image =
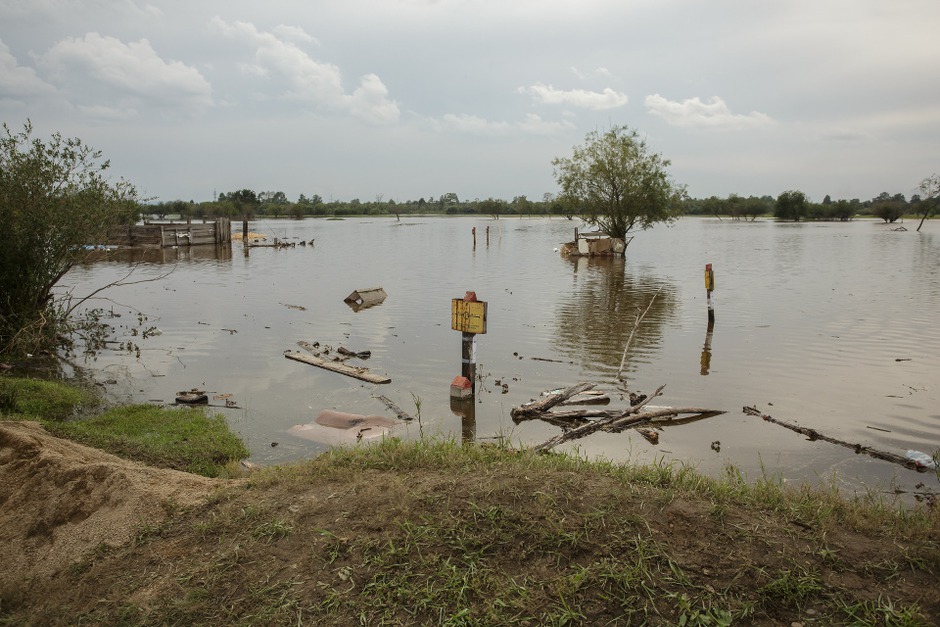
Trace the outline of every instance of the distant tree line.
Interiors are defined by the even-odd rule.
[[[226,217],[235,219],[282,218],[328,217],[339,216],[389,215],[400,217],[404,215],[486,215],[497,219],[502,216],[562,216],[570,218],[576,215],[551,193],[545,193],[541,200],[530,200],[524,195],[516,196],[510,201],[495,198],[462,200],[453,192],[411,200],[398,201],[380,196],[371,201],[364,201],[358,198],[347,201],[335,200],[326,201],[318,194],[300,194],[296,202],[291,202],[283,192],[256,192],[248,188],[236,191],[220,193],[217,199],[200,203],[178,200],[152,203],[144,207],[144,212],[162,219],[176,216],[196,219]]]
[[[827,194],[821,202],[813,202],[800,190],[787,190],[775,198],[769,195],[744,197],[732,194],[725,198],[713,196],[703,199],[690,198],[685,201],[683,213],[687,215],[711,215],[739,220],[752,220],[764,216],[772,216],[780,220],[847,221],[855,217],[877,217],[891,224],[906,215],[919,215],[933,210],[934,199],[923,201],[920,194],[913,194],[908,200],[902,193],[892,194],[884,192],[869,200],[851,199],[832,200]]]
[[[291,202],[282,191],[254,191],[247,188],[235,191],[220,193],[215,200],[200,203],[177,200],[144,205],[144,213],[163,219],[179,216],[183,219],[206,219],[225,217],[236,219],[328,217],[360,216],[455,215],[485,215],[496,219],[508,216],[556,216],[570,219],[584,214],[572,200],[561,194],[545,193],[537,201],[520,194],[510,201],[493,198],[461,199],[453,192],[411,200],[398,201],[380,196],[369,202],[356,198],[348,201],[334,200],[325,201],[319,194],[300,194],[296,202]],[[680,202],[680,214],[716,216],[733,220],[752,221],[762,216],[791,221],[847,221],[857,217],[875,217],[892,224],[906,215],[929,215],[935,211],[937,197],[928,195],[926,200],[916,193],[907,198],[903,194],[883,192],[871,199],[834,200],[827,194],[820,203],[811,201],[807,195],[798,190],[787,190],[775,197],[768,195],[747,197],[731,194],[726,197],[686,198]]]

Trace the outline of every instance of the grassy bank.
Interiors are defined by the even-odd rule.
[[[208,414],[200,408],[166,408],[148,405],[115,406],[99,414],[88,414],[102,405],[93,392],[58,382],[22,378],[0,377],[0,418],[10,420],[38,420],[51,433],[130,459],[166,468],[181,470],[209,477],[237,475],[237,461],[248,457],[249,453],[241,439],[231,432],[222,416]]]
[[[219,489],[200,505],[183,507],[171,501],[162,502],[166,518],[140,521],[133,541],[93,547],[55,577],[38,579],[0,590],[0,624],[69,624],[588,625],[932,625],[940,623],[940,511],[926,507],[906,508],[880,497],[846,498],[833,489],[790,488],[775,480],[746,481],[732,469],[721,479],[706,478],[687,468],[667,465],[627,466],[446,441],[386,442],[331,452],[293,466],[268,468],[239,481],[218,481]]]
[[[225,489],[203,506],[177,511],[164,523],[144,528],[130,545],[98,552],[75,564],[65,580],[37,585],[56,589],[32,599],[8,598],[6,622],[160,624],[328,624],[564,625],[568,624],[775,625],[799,622],[805,625],[933,625],[940,619],[940,515],[928,509],[905,510],[877,500],[847,500],[834,491],[790,490],[773,481],[744,482],[734,472],[722,480],[707,479],[690,470],[665,466],[627,467],[445,442],[412,444],[391,440],[372,446],[330,453],[297,466],[272,468]]]

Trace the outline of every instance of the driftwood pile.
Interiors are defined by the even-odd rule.
[[[640,431],[640,427],[684,424],[725,413],[724,411],[695,407],[660,407],[645,409],[649,402],[660,396],[665,385],[660,386],[655,392],[647,397],[637,397],[630,407],[623,409],[611,409],[589,408],[573,410],[551,411],[556,407],[576,396],[594,388],[594,383],[584,382],[550,394],[542,400],[534,401],[512,409],[510,414],[515,422],[532,419],[540,419],[563,428],[562,433],[535,447],[538,452],[547,451],[562,443],[581,438],[601,430],[609,432],[621,432],[629,428],[637,429],[645,437],[655,444],[659,435],[653,430]]]

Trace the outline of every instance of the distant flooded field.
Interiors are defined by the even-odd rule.
[[[112,289],[92,305],[117,312],[118,341],[130,341],[141,350],[108,350],[86,364],[120,401],[172,403],[178,390],[205,388],[224,414],[249,445],[253,461],[267,465],[315,456],[327,446],[286,433],[292,426],[312,421],[321,410],[390,415],[374,394],[384,394],[410,414],[420,409],[423,434],[480,439],[506,437],[516,444],[535,445],[558,433],[560,428],[538,420],[514,423],[509,410],[549,389],[591,380],[614,395],[613,406],[621,406],[620,392],[666,388],[657,405],[698,406],[726,410],[724,415],[664,430],[656,447],[635,433],[598,433],[566,446],[588,455],[621,461],[686,463],[715,475],[732,463],[753,478],[763,472],[796,481],[836,481],[841,487],[939,485],[935,475],[918,473],[824,442],[817,442],[742,412],[744,405],[842,440],[904,455],[909,448],[930,453],[940,447],[940,236],[937,223],[928,223],[923,233],[897,232],[878,222],[778,224],[768,220],[750,223],[691,218],[636,234],[625,259],[564,259],[554,250],[572,238],[578,223],[561,219],[385,218],[251,222],[251,230],[290,242],[315,242],[285,249],[232,247],[230,254],[203,247],[123,256],[75,268],[61,283],[79,296],[135,271],[129,280],[167,277]],[[460,415],[451,409],[449,385],[461,368],[461,333],[451,330],[451,300],[471,290],[488,303],[487,334],[478,336],[478,390],[473,415]],[[372,353],[367,361],[350,361],[392,378],[388,385],[371,384],[284,358],[284,350],[298,350],[298,340]],[[715,268],[716,323],[707,351],[704,264]],[[381,305],[356,311],[343,301],[354,290],[380,286],[389,295]],[[626,386],[616,380],[625,345],[637,316],[656,297],[636,333],[625,363]],[[414,422],[399,433],[404,437],[420,436]],[[144,339],[139,333],[150,326],[160,331]]]

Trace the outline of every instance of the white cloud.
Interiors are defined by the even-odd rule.
[[[116,38],[88,32],[83,38],[67,38],[57,43],[41,57],[40,62],[54,79],[65,84],[75,84],[91,79],[99,89],[86,89],[85,99],[99,100],[103,97],[133,98],[144,102],[170,104],[184,106],[203,106],[211,103],[211,87],[199,71],[178,61],[164,61],[145,38],[137,42],[125,43]],[[110,89],[112,93],[101,93],[101,87]]]
[[[380,123],[393,123],[397,121],[400,113],[397,103],[388,98],[388,90],[379,77],[374,74],[368,74],[362,77],[360,85],[347,100],[350,112],[357,117]]]
[[[574,66],[571,66],[571,70],[574,75],[581,80],[585,80],[589,79],[591,74],[609,79],[612,75],[608,69],[604,67],[599,67],[588,73],[583,72],[578,68]]]
[[[38,77],[32,68],[20,66],[18,62],[4,42],[0,39],[0,97],[7,99],[16,99],[28,97],[48,95],[54,92],[55,88]]]
[[[163,10],[158,7],[151,4],[146,4],[142,7],[140,7],[134,2],[128,0],[127,5],[130,7],[132,11],[136,12],[145,18],[161,18],[165,16]]]
[[[284,25],[283,24],[275,27],[273,31],[283,39],[301,43],[313,43],[319,46],[319,42],[312,36],[305,32],[303,28],[299,27]]]
[[[670,125],[681,127],[708,128],[718,128],[728,130],[743,130],[769,126],[774,124],[774,120],[768,115],[757,112],[752,112],[746,115],[733,113],[724,101],[715,95],[710,102],[703,102],[698,96],[681,102],[671,101],[657,94],[646,96],[645,105],[651,114],[661,117]]]
[[[578,89],[566,91],[556,89],[550,85],[538,83],[529,87],[520,88],[520,93],[531,93],[536,100],[544,104],[567,105],[596,110],[603,110],[617,108],[627,104],[628,98],[625,94],[617,92],[610,88],[606,88],[601,92],[595,92]]]
[[[273,33],[260,31],[251,23],[238,21],[229,23],[216,16],[210,20],[210,27],[225,35],[254,47],[254,62],[250,64],[239,64],[242,71],[254,75],[278,76],[286,81],[289,87],[283,95],[315,106],[344,111],[366,121],[382,124],[394,123],[400,118],[399,104],[388,97],[388,89],[376,74],[367,74],[361,78],[359,87],[347,95],[342,83],[342,73],[336,65],[315,60],[289,39],[297,39],[300,34],[306,35],[303,30],[289,27],[278,27],[284,38],[279,37]]]
[[[79,106],[78,110],[84,114],[100,120],[119,121],[132,119],[140,113],[136,108],[117,108],[104,105],[92,105],[90,106]]]
[[[551,135],[573,129],[574,125],[567,121],[559,122],[546,121],[536,114],[528,113],[522,121],[513,123],[502,121],[491,121],[475,115],[467,114],[445,114],[440,122],[432,123],[437,130],[448,130],[466,134],[479,135],[508,135],[514,133],[518,133],[534,135]]]
[[[575,125],[567,121],[557,122],[546,121],[536,114],[528,113],[525,118],[518,126],[527,133],[542,135],[550,135],[575,129]]]
[[[505,122],[492,122],[478,116],[467,114],[445,114],[443,117],[443,127],[457,132],[471,134],[488,134],[486,135],[505,133],[511,129],[511,125]]]

